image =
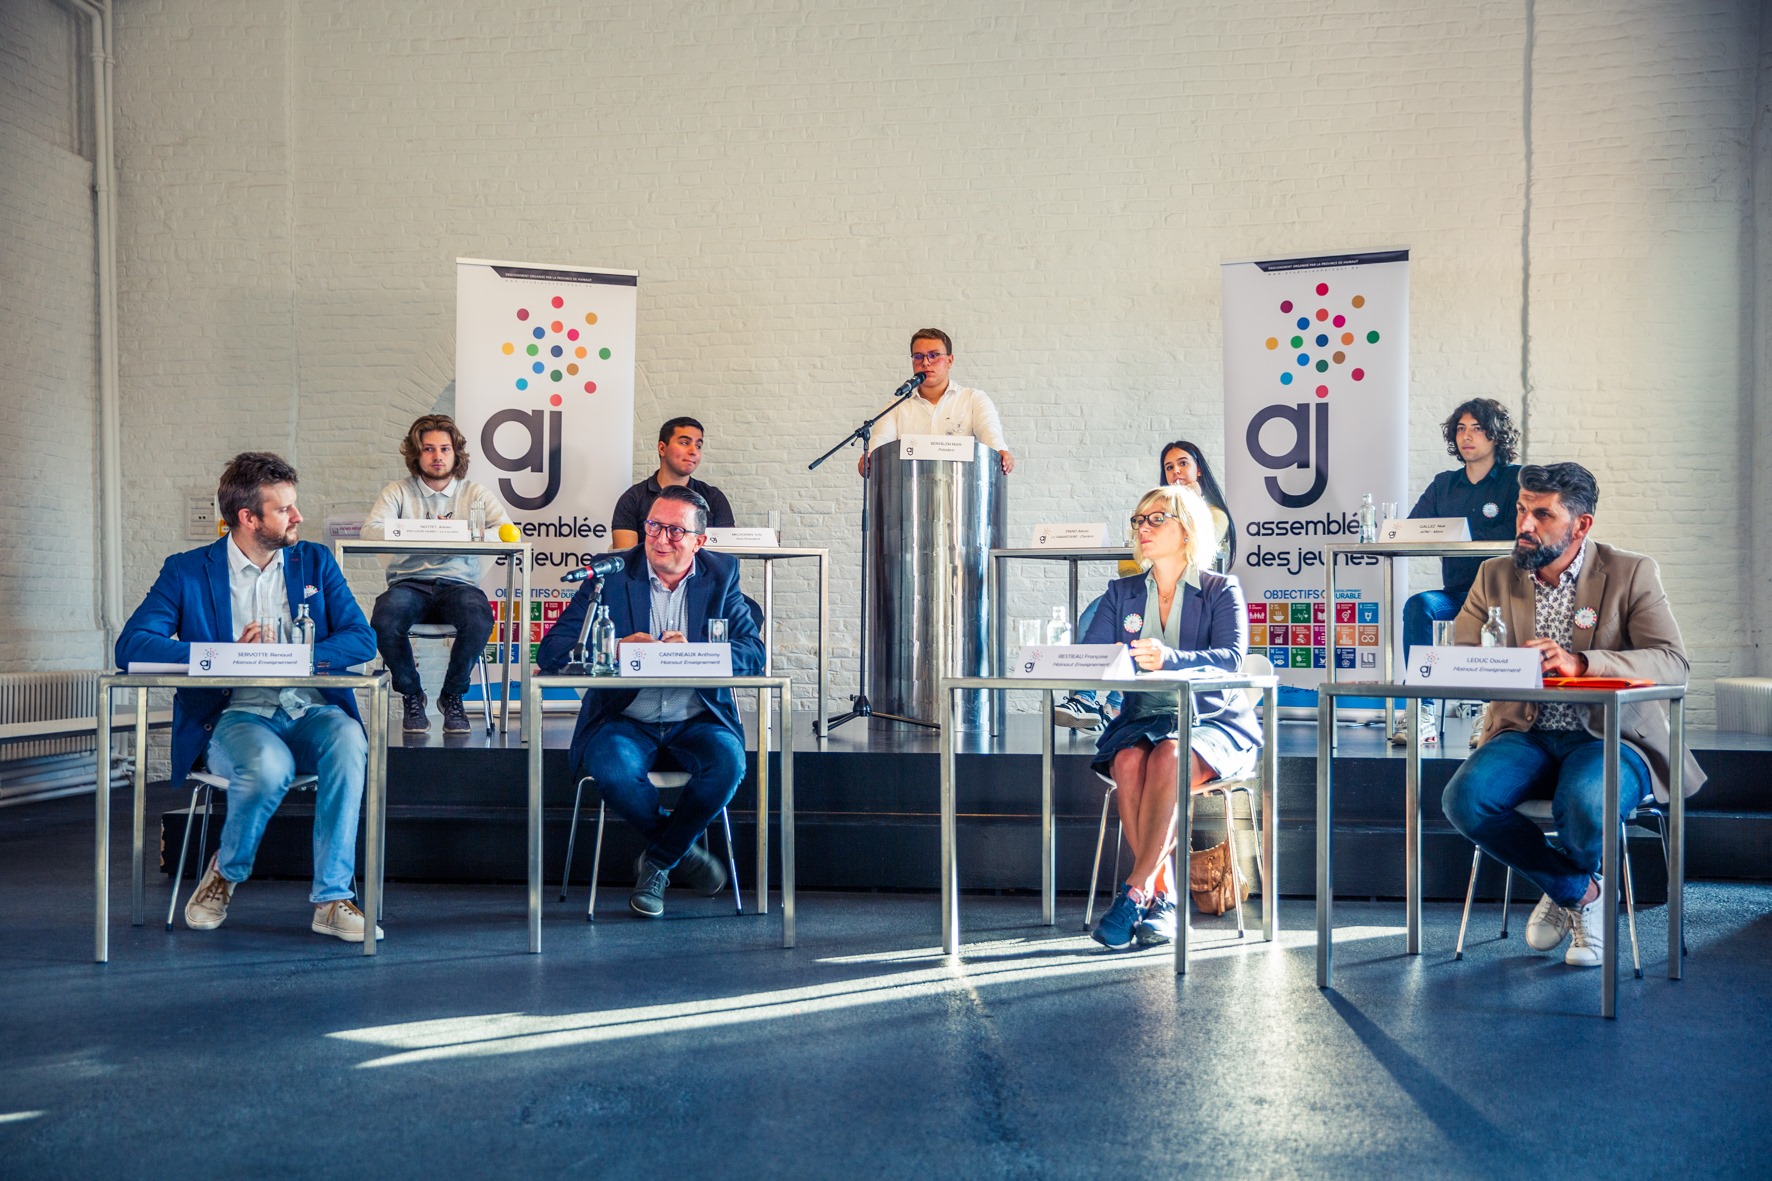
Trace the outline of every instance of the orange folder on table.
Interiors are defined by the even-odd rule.
[[[1574,677],[1543,677],[1544,688],[1561,688],[1603,690],[1617,690],[1655,686],[1658,683],[1651,680],[1637,678],[1586,676]]]

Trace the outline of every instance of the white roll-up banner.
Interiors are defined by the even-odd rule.
[[[492,489],[534,548],[530,603],[505,604],[504,566],[489,562],[483,583],[498,621],[487,660],[518,659],[517,643],[529,644],[532,666],[537,644],[577,588],[559,583],[559,577],[609,549],[609,526],[615,502],[631,483],[638,272],[597,267],[458,259],[456,418],[473,456],[470,477]]]
[[[1408,251],[1388,250],[1225,264],[1222,269],[1223,298],[1226,460],[1225,495],[1239,530],[1237,569],[1248,603],[1251,651],[1268,655],[1282,681],[1281,704],[1315,706],[1315,688],[1332,664],[1344,680],[1379,679],[1381,560],[1356,556],[1337,572],[1337,599],[1333,612],[1325,601],[1325,544],[1358,539],[1357,510],[1365,493],[1407,511]],[[1400,617],[1405,563],[1397,563],[1396,613]],[[1390,623],[1400,637],[1400,618]]]

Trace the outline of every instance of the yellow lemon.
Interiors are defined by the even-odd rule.
[[[506,523],[499,526],[498,531],[498,536],[501,541],[508,543],[517,542],[521,536],[520,531],[515,524]]]

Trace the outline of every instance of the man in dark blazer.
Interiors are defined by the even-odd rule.
[[[248,878],[266,826],[298,773],[316,774],[312,931],[354,942],[364,938],[364,918],[354,904],[354,855],[368,748],[353,694],[347,690],[235,689],[179,689],[175,697],[170,769],[173,783],[182,782],[199,760],[228,781],[228,808],[217,851],[185,909],[187,927],[204,931],[221,926],[236,886]],[[248,452],[236,456],[222,475],[216,498],[229,534],[210,545],[171,556],[116,642],[116,661],[125,670],[133,662],[190,664],[193,647],[211,643],[271,643],[288,636],[303,606],[314,623],[315,671],[340,671],[375,659],[375,637],[328,549],[296,538],[302,517],[296,507],[296,470],[272,453]]]
[[[648,918],[663,915],[663,892],[672,876],[706,896],[719,892],[727,877],[719,862],[693,843],[733,797],[743,776],[745,739],[731,691],[724,689],[621,690],[617,680],[609,688],[586,692],[568,755],[574,776],[593,776],[604,800],[649,842],[636,863],[636,885],[629,899],[632,910]],[[602,592],[619,644],[655,642],[706,642],[708,619],[726,619],[734,675],[762,673],[764,652],[756,622],[739,591],[737,561],[703,549],[709,512],[706,500],[687,486],[667,486],[660,491],[643,522],[644,542],[625,553],[625,569],[607,579]],[[585,583],[539,646],[538,666],[545,674],[565,666],[592,600],[593,583]],[[666,750],[690,776],[673,811],[664,812],[648,774]]]
[[[1685,684],[1689,663],[1654,560],[1590,539],[1598,495],[1595,477],[1578,463],[1560,463],[1520,469],[1514,555],[1484,561],[1454,626],[1456,643],[1474,646],[1491,607],[1500,607],[1511,645],[1538,650],[1544,676],[1640,678],[1662,684]],[[1601,890],[1619,885],[1598,881],[1604,842],[1617,839],[1621,818],[1602,815],[1603,716],[1599,707],[1497,701],[1489,706],[1480,746],[1453,775],[1443,794],[1443,811],[1454,826],[1484,850],[1534,882],[1545,892],[1528,922],[1526,941],[1536,950],[1552,950],[1569,938],[1566,964],[1597,968],[1603,951]],[[1682,758],[1684,795],[1698,791],[1706,778],[1688,750],[1673,752],[1666,702],[1628,706],[1623,713],[1619,806],[1626,815],[1651,793],[1663,803],[1668,799],[1671,758]],[[1552,798],[1558,836],[1552,845],[1534,823],[1513,810],[1531,798]]]

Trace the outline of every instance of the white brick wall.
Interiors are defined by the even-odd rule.
[[[502,5],[485,0],[317,5],[265,0],[141,0],[118,9],[126,433],[134,455],[127,595],[137,596],[178,537],[178,493],[211,484],[227,456],[248,445],[282,448],[303,468],[306,507],[361,507],[396,469],[394,439],[452,375],[454,256],[501,257],[633,267],[642,272],[635,471],[652,466],[652,429],[669,414],[691,412],[709,425],[706,477],[728,491],[743,522],[782,508],[790,541],[831,545],[839,693],[853,686],[859,485],[850,462],[804,468],[905,376],[908,330],[934,323],[956,336],[958,378],[995,394],[1021,464],[1012,486],[1012,541],[1043,519],[1118,519],[1153,474],[1155,443],[1182,434],[1222,456],[1218,264],[1229,259],[1403,243],[1413,250],[1411,484],[1447,464],[1436,422],[1455,402],[1478,392],[1521,404],[1523,284],[1529,295],[1532,458],[1588,461],[1605,488],[1600,536],[1662,556],[1709,718],[1707,680],[1752,665],[1741,622],[1768,597],[1736,538],[1750,519],[1739,437],[1751,421],[1747,209],[1761,15],[1751,0],[1661,0],[1597,14],[1589,4],[1536,2],[1530,39],[1524,5],[1252,0],[1220,7],[1051,2]],[[796,669],[810,652],[810,579],[784,567],[780,599]],[[1029,580],[1010,613],[1041,614],[1061,588]],[[1531,111],[1530,189],[1521,119]]]
[[[0,6],[0,421],[4,421],[4,459],[0,466],[0,618],[0,672],[96,668],[104,658],[96,581],[96,337],[92,170],[83,123],[81,39],[77,23],[49,0],[20,0]]]

